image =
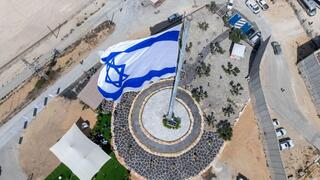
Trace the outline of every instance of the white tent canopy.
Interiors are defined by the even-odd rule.
[[[75,123],[64,136],[53,146],[50,149],[57,157],[60,161],[66,165],[79,179],[84,180],[90,180],[99,170],[110,158],[99,146],[94,143],[83,134]]]
[[[231,55],[231,58],[238,59],[240,59],[244,57],[246,46],[240,44],[234,43]]]

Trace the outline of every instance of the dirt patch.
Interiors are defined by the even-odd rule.
[[[259,176],[259,179],[270,179],[269,173],[267,167],[265,155],[263,151],[263,147],[260,136],[257,124],[255,119],[254,114],[251,103],[249,103],[245,109],[239,120],[235,125],[233,129],[233,136],[231,141],[226,144],[223,151],[219,157],[218,161],[223,164],[230,168],[230,172],[234,180],[235,177],[239,172],[250,179],[255,179]]]
[[[90,109],[86,109],[82,110],[83,106],[78,100],[70,101],[60,97],[58,97],[50,102],[47,106],[32,122],[27,128],[23,134],[24,139],[22,144],[19,148],[19,157],[21,165],[28,177],[32,174],[35,179],[44,179],[60,162],[48,149],[57,142],[69,129],[72,125],[74,123],[81,117],[86,120],[89,120],[91,129],[95,123],[96,119],[96,113]]]
[[[12,93],[9,97],[0,104],[0,126],[6,122],[17,112],[27,104],[31,100],[38,95],[48,86],[61,76],[66,73],[70,71],[73,67],[79,63],[82,63],[84,58],[88,56],[92,49],[93,49],[99,44],[106,40],[107,37],[113,32],[114,28],[114,24],[110,23],[110,21],[105,21],[90,32],[85,36],[66,49],[52,61],[55,61],[54,66],[45,68],[43,71],[47,73],[50,68],[50,72],[56,72],[53,78],[45,82],[40,89],[35,88],[37,82],[41,79],[37,76],[32,78],[20,88],[16,92]]]

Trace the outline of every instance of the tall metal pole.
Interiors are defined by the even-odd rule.
[[[174,83],[170,99],[169,104],[168,112],[167,114],[167,118],[173,119],[173,112],[174,106],[176,99],[176,95],[179,83],[180,78],[180,74],[182,65],[184,58],[187,41],[188,34],[190,25],[190,22],[186,17],[183,24],[183,30],[179,45],[180,44],[181,45],[179,51],[178,60],[177,64],[178,63],[176,71],[176,75],[174,81]]]

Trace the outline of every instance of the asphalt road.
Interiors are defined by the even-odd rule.
[[[263,79],[263,86],[265,94],[266,99],[270,109],[277,114],[281,118],[281,122],[288,124],[297,132],[309,142],[313,145],[318,149],[320,149],[320,129],[316,128],[307,118],[302,112],[299,108],[299,104],[296,99],[292,89],[292,81],[288,67],[287,61],[285,60],[283,56],[277,56],[279,57],[272,56],[272,50],[269,46],[266,59],[262,65],[263,69],[262,73]],[[285,92],[281,92],[281,88],[285,88]]]
[[[260,77],[262,88],[261,94],[265,97],[266,105],[270,111],[271,111],[281,118],[281,123],[286,124],[290,126],[305,139],[311,144],[320,150],[320,129],[317,129],[308,118],[304,115],[299,107],[299,103],[294,92],[293,80],[294,76],[289,75],[293,72],[290,72],[288,62],[289,60],[283,55],[278,56],[274,55],[271,45],[269,44],[266,49],[265,55],[259,68],[260,70]],[[261,13],[256,15],[249,11],[243,2],[239,2],[236,6],[237,9],[252,21],[254,21],[262,32],[262,35],[264,39],[277,30],[272,29],[267,19]],[[280,159],[275,155],[279,153],[275,148],[275,145],[278,145],[278,142],[272,139],[271,134],[265,138],[265,144],[266,154],[271,163],[275,165]],[[271,127],[267,130],[271,123],[264,122],[259,125],[266,130],[265,133],[271,133],[272,129]],[[274,173],[274,177],[279,174],[274,172],[272,167],[269,167],[271,173]],[[281,92],[281,88],[285,88],[285,92]],[[270,117],[264,120],[272,121]],[[269,150],[275,152],[270,154]],[[273,41],[272,35],[270,41]]]

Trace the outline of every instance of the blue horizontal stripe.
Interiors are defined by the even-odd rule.
[[[229,19],[229,24],[233,26],[242,18],[239,14],[236,14]]]
[[[161,41],[178,41],[179,35],[179,31],[175,30],[173,31],[169,31],[162,34],[156,37],[153,37],[140,42],[134,45],[123,51],[115,52],[110,53],[108,56],[102,58],[103,63],[104,62],[107,62],[112,59],[116,57],[118,55],[124,52],[127,53],[131,52],[147,47],[149,47],[155,43]]]
[[[148,72],[145,76],[134,78],[126,80],[123,84],[116,92],[110,93],[107,92],[100,87],[98,85],[98,91],[106,98],[116,100],[121,97],[121,96],[123,92],[124,88],[130,87],[131,88],[137,88],[142,86],[144,82],[149,81],[153,78],[156,77],[160,77],[167,74],[171,73],[175,73],[176,69],[176,67],[168,67],[161,70],[152,70]]]
[[[247,23],[242,26],[241,29],[244,33],[247,33],[251,27],[251,24],[247,22]]]

